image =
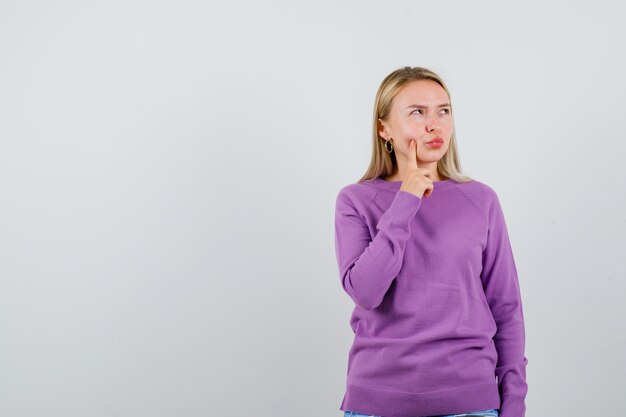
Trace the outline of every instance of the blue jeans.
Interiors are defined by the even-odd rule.
[[[492,417],[499,417],[499,409],[490,409],[488,410],[484,410],[466,413],[448,415],[434,416],[429,417],[472,417],[470,416],[481,417],[485,416]],[[374,416],[348,411],[344,411],[344,417],[384,417],[382,416]]]

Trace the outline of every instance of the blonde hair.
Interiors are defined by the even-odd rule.
[[[375,100],[373,116],[372,147],[372,154],[370,164],[366,172],[358,181],[359,182],[381,176],[390,176],[396,173],[397,167],[396,154],[395,149],[389,154],[385,147],[385,139],[378,134],[378,119],[387,120],[393,100],[405,84],[411,81],[422,80],[431,80],[436,82],[444,88],[450,100],[451,112],[453,119],[451,96],[444,82],[435,72],[423,67],[405,67],[398,69],[389,74],[380,85]],[[462,182],[474,180],[462,173],[458,154],[456,137],[454,127],[448,149],[444,155],[437,163],[437,170],[440,176]]]

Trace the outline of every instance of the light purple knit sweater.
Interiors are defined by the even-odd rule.
[[[460,182],[453,180],[435,181],[432,195],[420,198],[400,189],[401,183],[375,178],[343,187],[337,194],[335,220],[335,247],[342,287],[356,305],[349,321],[355,335],[348,359],[346,391],[339,409],[384,417],[414,417],[459,413],[496,408],[500,410],[500,417],[524,417],[527,392],[524,319],[518,277],[504,216],[496,192],[480,181]]]

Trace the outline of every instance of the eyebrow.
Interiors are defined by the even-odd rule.
[[[428,108],[428,106],[416,104],[412,104],[407,107],[407,109],[412,108]],[[449,103],[443,103],[445,104],[440,104],[436,107],[442,108],[440,107],[450,107],[450,105]]]

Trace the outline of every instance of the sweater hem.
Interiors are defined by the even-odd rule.
[[[349,384],[340,407],[340,411],[349,411],[376,416],[389,417],[415,417],[466,413],[478,410],[491,409],[499,409],[501,404],[497,383],[494,378],[494,381],[480,382],[451,389],[427,392],[413,392],[382,390]]]

